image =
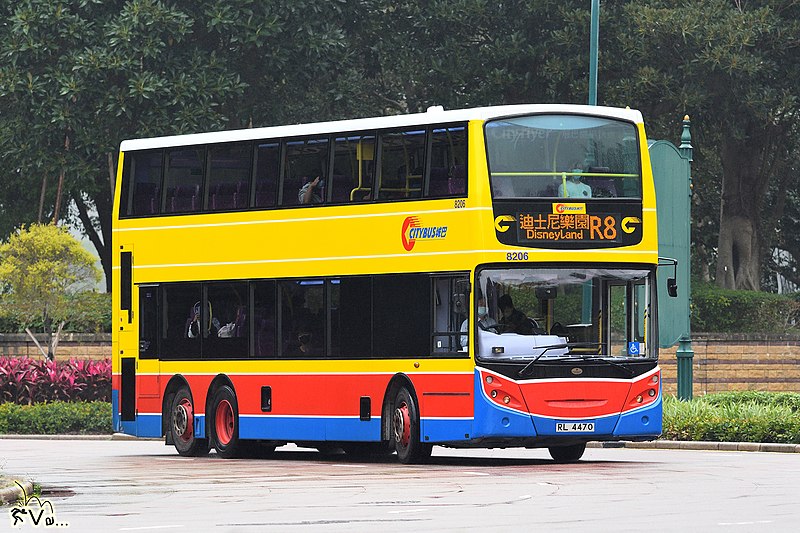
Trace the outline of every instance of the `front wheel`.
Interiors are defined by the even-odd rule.
[[[215,391],[212,401],[211,432],[213,436],[214,446],[218,455],[227,459],[239,457],[243,448],[239,438],[239,428],[238,405],[234,391],[227,385],[221,387]]]
[[[557,463],[568,463],[577,462],[582,456],[586,447],[586,443],[577,444],[568,446],[560,446],[547,448],[551,456]]]
[[[423,462],[431,455],[432,445],[420,441],[420,422],[418,406],[414,397],[404,386],[398,392],[395,399],[392,420],[392,431],[394,438],[394,446],[401,463],[410,464]]]
[[[180,388],[173,398],[170,407],[170,421],[169,428],[171,439],[178,453],[183,456],[201,456],[207,454],[209,450],[208,440],[194,437],[194,407],[190,391],[188,387],[185,386]]]

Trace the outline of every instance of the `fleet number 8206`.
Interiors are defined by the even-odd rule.
[[[510,252],[508,253],[507,254],[507,260],[510,261],[527,261],[528,259],[528,252]]]

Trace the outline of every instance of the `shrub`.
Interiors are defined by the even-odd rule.
[[[0,401],[21,404],[28,404],[51,401],[110,401],[111,391],[111,359],[96,361],[81,360],[55,361],[35,360],[30,358],[0,357]]]
[[[27,434],[108,434],[112,432],[111,404],[103,401],[83,402],[56,402],[22,405],[11,403],[0,404],[0,433]]]
[[[791,297],[764,292],[721,289],[709,284],[695,284],[692,289],[692,308],[691,327],[693,331],[712,332],[751,333],[783,333],[797,331],[796,322],[800,315],[800,303]]]
[[[662,438],[678,440],[746,442],[791,443],[800,444],[800,394],[792,393],[772,393],[752,391],[712,394],[689,401],[680,401],[671,396],[664,397],[664,426]]]

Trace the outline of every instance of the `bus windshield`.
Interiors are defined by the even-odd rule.
[[[611,119],[577,115],[533,115],[488,121],[485,127],[488,158],[493,198],[641,198],[641,172],[636,128],[632,123]]]
[[[586,268],[494,268],[482,270],[479,275],[476,353],[479,359],[550,360],[563,357],[652,358],[657,356],[651,330],[653,271],[645,269]]]

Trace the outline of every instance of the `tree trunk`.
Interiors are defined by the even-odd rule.
[[[112,269],[110,253],[110,247],[105,244],[104,240],[104,236],[108,234],[102,226],[102,216],[98,213],[101,223],[101,232],[98,232],[93,223],[86,204],[81,196],[79,195],[71,195],[78,211],[78,215],[84,228],[85,234],[94,246],[98,253],[104,273],[106,284],[106,291],[110,293],[111,287],[111,277]]]
[[[760,240],[756,221],[740,216],[722,214],[720,222],[716,276],[716,282],[718,286],[729,289],[759,290],[760,283]]]
[[[762,229],[760,215],[766,197],[776,151],[774,140],[776,132],[771,129],[750,125],[740,140],[729,134],[723,142],[721,149],[723,175],[716,275],[716,285],[730,289],[759,290],[761,274]]]
[[[38,215],[37,222],[41,225],[43,218],[43,213],[45,197],[46,192],[47,178],[46,174],[44,174],[42,180],[42,184],[41,188]]]

